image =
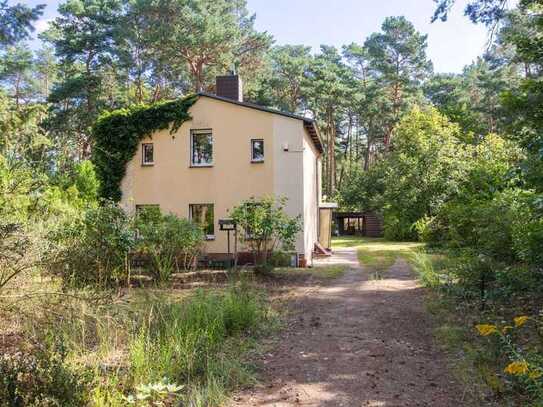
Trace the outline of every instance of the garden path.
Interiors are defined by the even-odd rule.
[[[319,262],[318,266],[345,265],[349,268],[344,275],[322,286],[300,288],[290,306],[291,312],[287,325],[270,352],[264,355],[259,363],[262,367],[263,384],[239,393],[233,399],[232,406],[264,406],[275,407],[298,406],[371,406],[376,407],[409,406],[455,407],[468,405],[463,399],[462,392],[447,368],[446,358],[433,341],[431,321],[424,307],[424,292],[413,275],[407,262],[401,256],[380,279],[371,279],[371,271],[359,266],[356,248],[335,249],[335,256]]]

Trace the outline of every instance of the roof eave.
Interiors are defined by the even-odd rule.
[[[199,91],[198,96],[208,97],[214,99],[241,106],[279,115],[303,121],[304,127],[308,132],[315,146],[321,155],[324,151],[323,145],[316,122],[312,119],[274,109],[272,109],[255,104],[246,102],[242,102],[208,93]]]
[[[321,137],[320,138],[320,133],[317,126],[315,120],[305,119],[304,122],[304,127],[308,132],[313,142],[313,143],[321,155],[322,154],[324,153],[324,149]]]

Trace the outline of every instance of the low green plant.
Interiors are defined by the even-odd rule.
[[[418,273],[419,278],[424,286],[429,287],[436,288],[441,286],[442,282],[440,275],[434,266],[435,263],[428,253],[421,251],[416,251],[411,254],[410,259],[411,264],[416,272]]]
[[[270,256],[268,262],[272,267],[287,267],[291,266],[291,260],[292,254],[286,253],[288,252],[278,251],[274,251]]]
[[[30,352],[0,355],[0,406],[4,407],[21,406],[55,406],[78,407],[86,404],[87,398],[86,392],[88,379],[86,375],[67,365],[66,360],[67,352],[61,343],[49,346],[36,346]]]
[[[150,406],[173,406],[176,400],[179,396],[179,392],[184,388],[174,383],[170,383],[167,379],[164,379],[156,383],[144,384],[137,387],[135,395],[130,395],[125,397],[125,401],[130,405],[145,407]]]
[[[129,218],[121,208],[110,202],[104,202],[100,207],[87,209],[78,217],[67,220],[49,235],[49,249],[44,261],[44,267],[50,273],[61,278],[64,285],[70,287],[89,287],[103,289],[125,283],[128,275],[128,253],[134,246],[134,235]]]
[[[202,253],[204,242],[204,233],[197,225],[185,219],[180,218],[172,214],[162,214],[158,208],[146,208],[136,215],[135,226],[138,232],[136,251],[150,259],[150,270],[156,281],[163,282],[169,280],[172,273],[192,269],[196,266],[196,257]]]

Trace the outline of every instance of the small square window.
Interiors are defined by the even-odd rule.
[[[207,240],[211,240],[215,239],[214,228],[214,204],[189,204],[189,216],[190,220],[200,226],[204,232]]]
[[[142,145],[142,165],[153,165],[154,163],[154,148],[153,143],[145,143],[143,144]]]
[[[262,162],[264,162],[264,140],[262,139],[252,139],[251,142],[251,161],[255,163]]]
[[[191,166],[213,166],[213,138],[211,130],[191,130]]]

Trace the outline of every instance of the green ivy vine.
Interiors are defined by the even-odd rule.
[[[166,129],[171,125],[170,133],[174,133],[186,121],[191,119],[188,111],[197,99],[197,95],[191,95],[178,100],[157,103],[150,105],[137,105],[108,112],[100,116],[93,128],[93,139],[94,143],[92,157],[100,182],[100,194],[103,198],[110,199],[116,202],[120,201],[122,194],[120,186],[126,172],[127,164],[134,156],[142,139],[156,131]]]

